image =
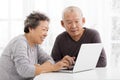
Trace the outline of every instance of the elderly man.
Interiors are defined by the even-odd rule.
[[[62,58],[68,60],[70,64],[74,64],[74,62],[77,57],[79,50],[81,46],[81,44],[86,43],[101,43],[101,40],[98,32],[95,30],[84,27],[83,26],[85,23],[85,18],[83,16],[82,12],[79,8],[74,6],[69,6],[71,7],[67,7],[63,12],[61,24],[62,24],[63,28],[65,28],[66,31],[57,36],[56,40],[53,47],[51,55],[56,62],[62,59]],[[96,67],[105,67],[107,63],[106,58],[105,52],[103,48],[97,64]],[[93,55],[92,55],[90,56],[95,56]]]

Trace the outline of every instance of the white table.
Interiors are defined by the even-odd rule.
[[[120,80],[120,68],[96,68],[96,69],[88,71],[81,72],[77,73],[68,73],[56,72],[44,73],[39,75],[34,78],[34,80]]]

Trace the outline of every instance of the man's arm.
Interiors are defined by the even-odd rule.
[[[59,37],[57,37],[54,44],[51,55],[55,62],[57,62],[62,59],[62,54],[60,50],[60,48],[59,41],[60,41]]]
[[[101,52],[101,55],[100,56],[97,64],[96,67],[106,67],[107,63],[107,61],[105,52],[104,47]],[[93,39],[93,42],[96,43],[101,43],[101,41],[99,33],[98,33],[96,30],[95,35]]]
[[[106,57],[104,49],[102,49],[102,51],[97,64],[96,67],[106,67],[107,63]]]

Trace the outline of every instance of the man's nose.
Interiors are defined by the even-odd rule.
[[[72,26],[73,29],[74,27],[75,29],[76,25],[73,21]]]

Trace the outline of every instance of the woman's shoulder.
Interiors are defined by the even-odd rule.
[[[24,35],[19,35],[15,37],[8,43],[13,45],[14,44],[26,44],[27,43],[26,39]]]

